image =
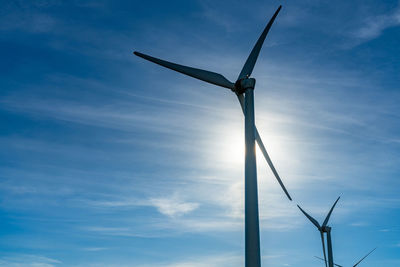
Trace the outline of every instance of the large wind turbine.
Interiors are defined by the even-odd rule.
[[[282,6],[279,6],[257,41],[246,61],[235,83],[233,83],[220,74],[200,69],[184,66],[149,56],[135,51],[134,54],[152,62],[181,73],[206,82],[230,89],[236,94],[242,108],[245,118],[245,267],[261,267],[260,252],[259,225],[257,178],[255,144],[256,140],[267,162],[287,197],[291,200],[290,196],[282,182],[265,148],[258,132],[255,126],[254,115],[254,97],[255,79],[250,77],[265,39],[273,23]]]
[[[327,264],[325,246],[324,233],[328,234],[327,235],[328,256],[328,261],[329,267],[333,267],[334,263],[333,262],[333,255],[332,246],[331,233],[331,229],[332,228],[327,225],[329,221],[331,214],[333,210],[340,198],[339,196],[338,198],[333,205],[326,217],[322,225],[322,226],[312,217],[308,214],[298,205],[297,204],[298,207],[309,220],[316,226],[320,233],[322,243],[322,247],[324,256],[325,265],[328,266]]]
[[[375,248],[368,253],[356,263],[351,267],[355,267],[359,264],[368,256],[377,248]],[[339,267],[343,267],[344,266],[334,263],[334,265]],[[319,257],[315,256],[316,258],[321,260],[324,261],[324,259]]]

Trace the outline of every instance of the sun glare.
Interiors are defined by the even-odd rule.
[[[239,164],[241,167],[244,163],[245,148],[244,141],[244,133],[239,131],[234,127],[228,127],[224,130],[230,134],[220,138],[216,141],[219,153],[216,155],[218,160],[225,163],[234,164]],[[264,143],[265,147],[273,161],[284,159],[285,153],[287,151],[282,151],[283,147],[281,140],[279,136],[273,135],[275,140],[268,140],[267,135],[260,134]],[[264,157],[262,153],[257,144],[256,145],[256,150],[257,164],[266,164]]]
[[[244,141],[242,137],[240,134],[236,134],[238,135],[231,136],[225,139],[224,138],[223,151],[223,156],[228,162],[236,164],[242,164],[244,160],[244,151],[245,153]]]
[[[239,130],[232,126],[233,127],[227,127],[226,133],[230,133],[219,140],[218,141],[219,152],[218,155],[218,161],[222,161],[226,164],[230,164],[242,167],[244,160],[244,150],[245,152],[244,143],[244,138],[243,133],[239,131]]]

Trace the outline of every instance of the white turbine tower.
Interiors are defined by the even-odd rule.
[[[155,58],[135,51],[134,54],[152,62],[181,73],[206,82],[230,89],[236,94],[241,105],[245,118],[245,267],[261,267],[259,228],[258,200],[255,143],[257,140],[259,147],[278,182],[289,199],[292,200],[281,180],[265,148],[258,132],[255,126],[254,115],[254,97],[255,79],[250,77],[265,39],[273,23],[281,8],[280,5],[267,25],[253,48],[242,69],[235,83],[232,83],[223,76],[217,73],[181,65]]]

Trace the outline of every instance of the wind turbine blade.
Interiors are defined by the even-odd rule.
[[[340,198],[339,196],[338,198],[333,205],[325,219],[322,225],[322,227],[325,227],[326,226],[328,222],[332,212],[337,203]]]
[[[325,263],[325,266],[327,267],[326,252],[325,246],[325,242],[323,232],[320,232],[322,244],[324,259],[323,259]]]
[[[272,162],[263,143],[259,134],[257,128],[255,128],[255,138],[259,147],[262,152],[264,157],[272,171],[275,177],[283,190],[288,198],[288,199],[292,201],[292,199],[284,185]],[[242,108],[243,113],[244,111],[244,99],[243,94],[237,94],[237,96]]]
[[[251,52],[244,65],[238,78],[239,79],[241,79],[251,75],[258,57],[264,41],[272,25],[282,6],[280,5],[273,16],[270,20],[262,33],[256,43]]]
[[[321,227],[317,221],[303,210],[299,205],[297,205],[298,207],[309,220],[319,229],[317,230],[321,230]]]
[[[352,266],[355,267],[360,263],[362,262],[360,261],[362,261],[376,249],[375,247],[373,250],[372,250],[365,256],[359,261],[354,265]]]
[[[292,199],[284,185],[272,162],[265,148],[257,129],[255,129],[255,137],[258,145],[264,156],[264,157],[272,171],[276,179],[280,185],[282,189],[285,193],[289,200],[292,201]]]
[[[185,66],[177,64],[156,58],[143,54],[139,52],[135,51],[134,53],[135,55],[162,66],[181,73],[192,77],[209,83],[227,88],[233,90],[234,88],[234,84],[228,80],[222,75],[217,73],[204,70]]]
[[[316,256],[314,256],[314,257],[323,261],[324,261],[324,259]],[[340,265],[334,263],[334,265],[340,267],[344,267]]]

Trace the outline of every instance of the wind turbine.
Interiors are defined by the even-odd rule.
[[[184,66],[149,56],[135,51],[134,54],[147,60],[173,70],[200,80],[216,85],[230,89],[236,94],[242,108],[245,118],[245,267],[261,267],[260,252],[259,225],[258,200],[256,163],[255,142],[256,140],[264,156],[274,175],[288,198],[292,200],[288,192],[282,182],[267,152],[259,134],[255,126],[254,115],[254,97],[255,79],[250,77],[258,57],[264,41],[273,23],[282,6],[279,6],[257,41],[246,61],[235,83],[233,83],[220,74],[200,69]]]
[[[356,263],[351,267],[355,267],[360,263],[376,249],[375,247],[373,250],[372,250],[362,258]],[[342,265],[336,264],[334,262],[334,265],[339,267],[343,267]],[[316,258],[321,260],[324,261],[324,259],[319,257],[315,256]]]
[[[325,265],[327,266],[325,246],[324,233],[328,234],[327,235],[328,256],[328,261],[329,267],[333,267],[334,263],[333,262],[332,239],[331,241],[331,227],[327,226],[328,223],[332,212],[338,201],[339,201],[340,197],[338,197],[338,198],[333,205],[326,217],[322,225],[322,226],[312,217],[308,214],[298,205],[297,204],[298,207],[309,220],[316,226],[320,233],[322,243],[322,247],[324,256]]]

